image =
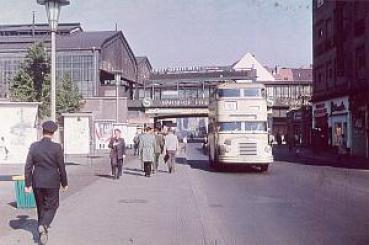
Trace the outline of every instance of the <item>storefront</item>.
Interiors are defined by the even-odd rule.
[[[369,93],[361,93],[351,97],[350,103],[352,114],[352,154],[356,156],[363,157],[369,157],[369,100],[368,102]]]
[[[349,101],[348,97],[344,97],[338,98],[330,101],[330,124],[332,137],[331,138],[333,147],[338,147],[339,137],[344,136],[347,143],[347,148],[351,148],[352,137],[351,130],[351,116],[349,110]]]
[[[305,145],[310,145],[312,142],[312,136],[311,132],[312,126],[312,120],[311,107],[307,106],[296,110],[292,110],[288,112],[288,141],[296,145],[296,144]]]
[[[348,96],[325,101],[315,103],[313,106],[313,123],[314,137],[317,144],[323,148],[327,146],[334,149],[338,147],[338,141],[339,137],[344,136],[346,143],[347,148],[351,149],[352,141],[352,135],[351,114],[349,108],[349,100]]]
[[[313,115],[312,136],[312,144],[314,148],[322,150],[326,150],[328,147],[330,143],[330,136],[328,122],[328,117],[329,103],[328,101],[326,102],[319,102],[313,105]]]

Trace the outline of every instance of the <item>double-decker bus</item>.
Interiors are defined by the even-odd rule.
[[[262,171],[267,171],[269,165],[273,160],[272,149],[268,141],[267,108],[267,103],[265,89],[264,85],[255,83],[232,83],[228,82],[223,84],[218,85],[211,96],[209,106],[209,123],[208,132],[209,161],[212,166],[221,166],[227,164],[246,164],[256,166]]]

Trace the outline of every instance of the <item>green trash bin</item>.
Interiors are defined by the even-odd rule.
[[[24,191],[25,187],[25,180],[24,176],[15,176],[14,175],[13,180],[15,183],[15,190],[16,196],[17,208],[35,208],[36,206],[35,200],[33,192],[31,193],[27,193]]]

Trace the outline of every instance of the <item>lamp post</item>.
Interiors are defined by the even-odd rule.
[[[119,121],[119,86],[121,85],[121,81],[122,73],[121,71],[115,71],[112,73],[114,73],[116,88],[116,123],[120,122]]]
[[[51,103],[51,120],[56,121],[56,45],[55,41],[57,28],[58,26],[58,22],[60,11],[62,6],[70,5],[70,0],[37,0],[37,3],[45,6],[50,27],[51,35],[51,89],[50,93],[51,97],[50,101]]]

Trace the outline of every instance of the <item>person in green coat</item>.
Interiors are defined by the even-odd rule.
[[[155,136],[151,127],[150,128],[149,126],[145,128],[145,133],[140,137],[139,148],[140,156],[141,160],[144,164],[144,168],[145,174],[146,177],[150,177],[151,171],[151,166],[155,161],[155,149],[156,141]]]

